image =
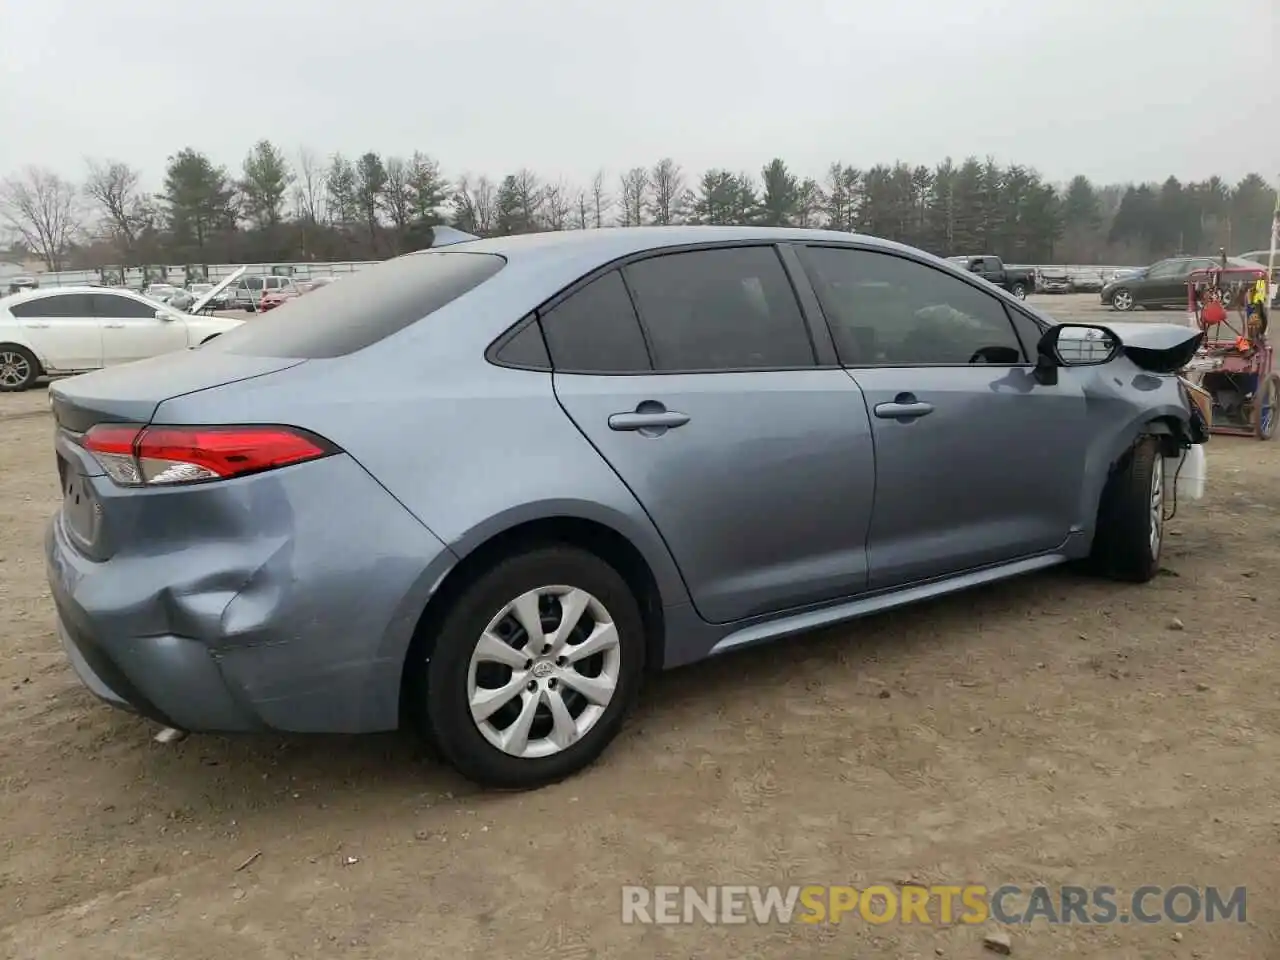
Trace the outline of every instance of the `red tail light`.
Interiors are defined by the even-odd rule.
[[[186,484],[227,479],[321,458],[339,451],[330,443],[305,431],[283,426],[149,426],[102,424],[89,429],[82,442],[112,480],[126,486]]]

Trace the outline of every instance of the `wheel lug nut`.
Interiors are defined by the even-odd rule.
[[[524,669],[527,670],[532,669],[533,665],[533,660],[528,660],[525,662]]]
[[[530,691],[535,691],[537,687],[537,682],[531,680],[527,685],[527,689]]]
[[[548,687],[553,689],[557,687],[557,681],[555,678],[551,678],[548,682]]]
[[[557,666],[564,666],[567,661],[565,657],[561,656],[556,659]]]
[[[543,653],[550,653],[552,649],[552,644],[546,644],[543,649]]]

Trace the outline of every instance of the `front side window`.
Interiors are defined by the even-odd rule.
[[[806,265],[811,272],[842,364],[846,366],[1012,364],[1026,363],[1025,355],[1003,304],[996,297],[938,269],[896,255],[855,249],[814,247],[806,250]]]
[[[624,271],[652,347],[655,370],[662,372],[788,369],[815,366],[813,347],[800,308],[776,250],[770,246],[702,250],[656,256],[628,265]]]
[[[94,315],[103,318],[132,319],[154,319],[158,306],[151,305],[123,296],[108,294],[94,294],[92,298]]]
[[[1183,273],[1184,266],[1188,274],[1190,271],[1190,266],[1189,262],[1183,261],[1163,261],[1153,266],[1148,274],[1149,277],[1155,279],[1175,277]]]

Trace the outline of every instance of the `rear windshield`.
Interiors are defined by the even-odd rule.
[[[242,326],[209,342],[209,348],[244,355],[312,359],[332,358],[353,353],[398,332],[482,284],[505,266],[505,259],[495,254],[452,252],[424,252],[403,256],[359,271],[338,283],[325,285],[282,306],[264,316],[248,320]]]

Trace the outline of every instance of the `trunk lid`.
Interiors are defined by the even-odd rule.
[[[172,398],[277,372],[306,362],[300,359],[246,356],[205,349],[188,349],[53,382],[49,388],[50,402],[58,426],[74,434],[83,433],[97,423],[149,423],[161,403]]]

